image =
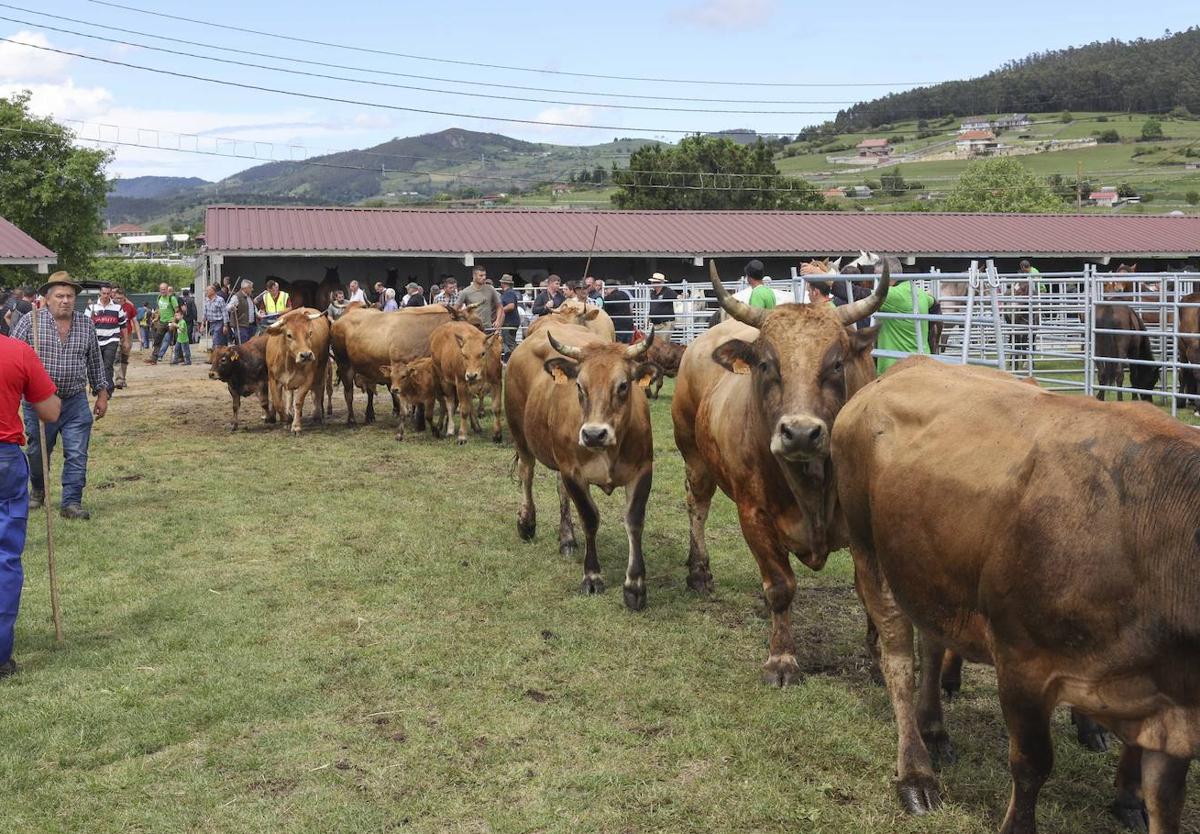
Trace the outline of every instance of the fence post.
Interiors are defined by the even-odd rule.
[[[1082,292],[1084,308],[1084,394],[1091,397],[1094,393],[1093,387],[1094,367],[1094,307],[1093,303],[1094,281],[1094,265],[1085,264],[1084,268]]]
[[[999,295],[1001,288],[1000,279],[993,260],[986,261],[986,277],[991,290],[990,294],[993,319],[993,327],[996,338],[996,352],[998,368],[1007,372],[1008,370],[1005,346],[1005,335],[1003,329],[1003,322],[1000,310]]]

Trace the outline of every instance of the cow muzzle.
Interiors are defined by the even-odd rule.
[[[315,361],[315,354],[311,351],[304,351],[297,354],[296,358],[296,362],[302,364]]]
[[[600,448],[615,445],[615,434],[610,426],[606,424],[599,424],[589,423],[582,426],[579,433],[579,442],[581,446],[588,448]]]
[[[772,453],[787,460],[804,461],[829,455],[829,433],[826,423],[818,418],[806,416],[785,416],[778,422],[770,444]]]
[[[480,374],[477,372],[465,372],[464,375],[465,379],[468,383],[472,383],[478,381]]]
[[[219,379],[219,375],[215,369],[211,369],[208,373],[209,378],[213,380]]]

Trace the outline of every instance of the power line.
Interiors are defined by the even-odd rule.
[[[321,79],[412,91],[505,101],[643,111],[716,114],[761,115],[833,115],[837,110],[760,110],[669,107],[652,105],[636,105],[534,98],[441,89],[306,71],[206,55],[91,34],[21,19],[0,15],[1,20],[104,42],[148,50],[174,56],[191,58],[211,62]]]
[[[860,103],[856,100],[821,100],[729,99],[678,96],[665,96],[552,88],[465,80],[399,72],[299,58],[212,44],[207,44],[206,48],[225,52],[306,65],[394,77],[463,85],[548,93],[655,101],[677,101],[724,104],[812,105],[819,104],[852,105]],[[0,7],[35,15],[111,31],[151,38],[160,41],[192,45],[195,41],[161,34],[120,27],[26,8],[1,2]]]
[[[610,80],[660,83],[747,87],[870,87],[915,86],[938,83],[929,81],[897,82],[807,83],[680,79],[583,73],[560,70],[502,65],[389,51],[304,38],[181,16],[104,0],[87,0],[95,4],[215,28],[311,45],[386,56],[488,69]]]
[[[0,38],[0,42],[10,43],[41,51],[71,56],[95,62],[184,79],[293,97],[395,111],[497,122],[608,131],[682,135],[704,133],[717,136],[740,135],[738,130],[709,131],[588,124],[472,114],[411,107],[276,88],[197,75],[110,59],[52,47],[33,44],[10,38]]]

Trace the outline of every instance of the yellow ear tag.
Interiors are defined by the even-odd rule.
[[[741,359],[735,359],[732,364],[732,369],[735,374],[749,374],[751,370],[748,363]]]
[[[554,382],[559,385],[565,384],[570,381],[568,375],[564,372],[560,366],[556,365],[551,368],[551,375]]]

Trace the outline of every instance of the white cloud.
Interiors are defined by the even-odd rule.
[[[776,0],[702,0],[677,9],[670,16],[678,22],[705,28],[720,29],[744,29],[758,27],[766,24],[776,11]]]
[[[38,50],[7,42],[0,42],[0,83],[8,84],[24,81],[41,81],[61,78],[71,60],[69,56]],[[22,30],[6,37],[19,41],[45,47],[51,46],[49,40],[41,33]]]

